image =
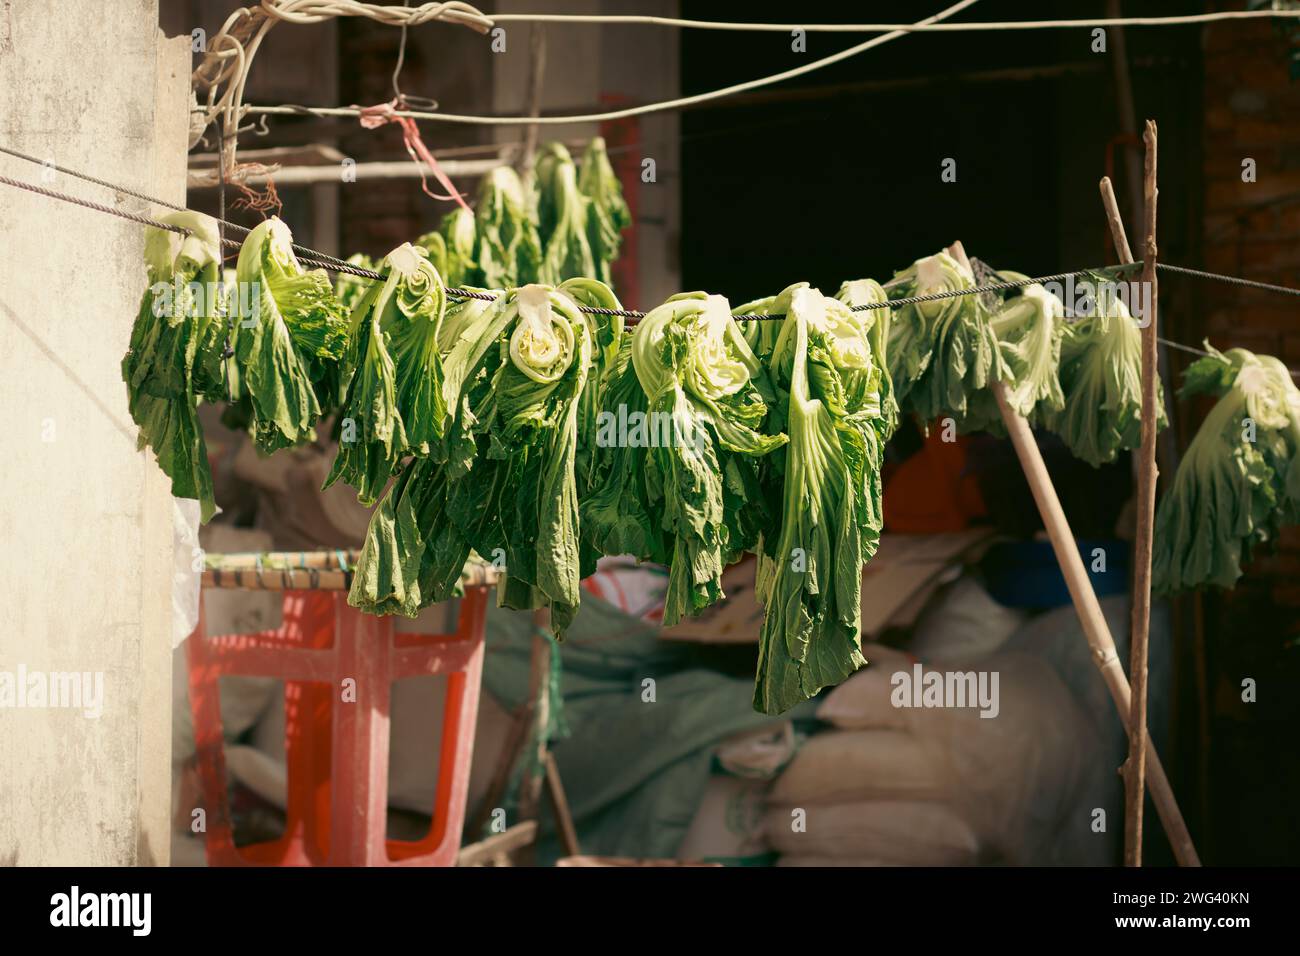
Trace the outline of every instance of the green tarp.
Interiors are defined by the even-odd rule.
[[[691,644],[659,640],[657,627],[626,615],[610,605],[584,593],[581,609],[560,646],[563,719],[569,732],[552,744],[584,854],[672,858],[696,811],[709,776],[713,750],[720,741],[736,733],[778,722],[752,710],[753,682],[699,667]],[[534,630],[530,613],[489,609],[483,687],[509,710],[519,706],[528,694],[530,650]],[[551,863],[559,854],[552,815],[544,811],[538,863]],[[784,717],[811,718],[815,706],[808,701]]]

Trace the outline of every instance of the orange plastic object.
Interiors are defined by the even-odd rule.
[[[206,819],[206,852],[210,866],[452,866],[456,859],[462,835],[480,688],[487,589],[468,587],[460,605],[455,634],[395,634],[392,618],[364,615],[347,605],[345,593],[315,590],[285,591],[281,628],[254,634],[207,636],[202,606],[198,626],[188,640],[189,680],[199,774]],[[276,840],[236,848],[233,840],[219,702],[220,676],[271,676],[285,681],[287,798],[285,832]],[[420,841],[386,839],[390,693],[393,680],[435,674],[448,676],[435,804],[430,832]]]
[[[885,529],[895,533],[937,533],[961,531],[986,512],[975,477],[966,471],[966,436],[955,436],[955,441],[944,441],[941,423],[932,427],[921,449],[895,468],[885,484],[883,501]]]

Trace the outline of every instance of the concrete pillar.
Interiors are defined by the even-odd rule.
[[[148,452],[138,452],[119,367],[144,285],[142,226],[0,185],[0,643],[0,865],[167,865],[169,853],[172,507],[167,483]],[[0,143],[176,203],[184,202],[190,59],[188,38],[164,41],[158,28],[158,0],[84,0],[74,6],[55,0],[0,1]],[[157,212],[139,201],[0,153],[2,174],[131,211]],[[87,693],[80,709],[34,695],[50,686]]]

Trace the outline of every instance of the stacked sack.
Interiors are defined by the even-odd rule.
[[[998,675],[996,716],[982,718],[978,708],[926,708],[894,706],[896,672],[915,680],[913,656],[878,644],[862,649],[870,664],[836,689],[819,706],[818,717],[835,728],[814,736],[804,745],[771,790],[764,829],[783,866],[934,865],[1104,863],[1108,842],[1093,831],[1094,816],[1076,795],[1092,789],[1099,746],[1094,729],[1049,664],[1032,655],[1003,651],[945,666],[938,662],[922,666],[922,675],[933,670],[981,671]]]

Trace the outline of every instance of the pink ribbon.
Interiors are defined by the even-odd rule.
[[[432,198],[444,201],[455,201],[468,212],[472,211],[463,198],[422,140],[415,120],[411,117],[399,116],[394,113],[402,104],[396,99],[389,102],[368,107],[360,108],[360,124],[367,129],[377,129],[389,123],[395,123],[401,127],[407,152],[420,169],[422,191]],[[429,189],[423,166],[427,166],[448,194],[440,196]]]

